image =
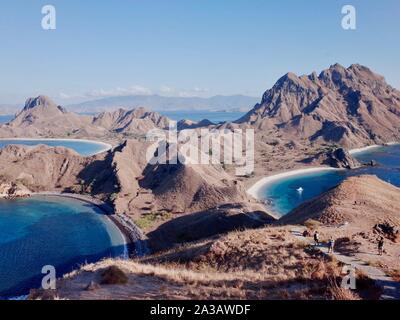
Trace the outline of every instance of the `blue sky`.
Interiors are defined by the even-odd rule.
[[[289,71],[299,74],[306,74],[324,69],[337,62],[347,66],[353,63],[361,63],[384,75],[391,85],[400,88],[400,44],[399,40],[400,20],[400,2],[396,0],[364,0],[360,1],[312,0],[303,1],[295,0],[130,0],[101,1],[55,0],[41,1],[35,0],[2,0],[0,4],[0,39],[1,43],[0,60],[0,104],[22,102],[28,95],[47,94],[64,103],[112,95],[135,93],[189,96],[193,95],[206,96],[217,94],[241,94],[260,96],[282,75]],[[357,31],[346,31],[341,28],[341,7],[346,4],[353,4],[357,10]],[[41,27],[41,7],[47,4],[55,5],[57,12],[57,31],[44,31]]]

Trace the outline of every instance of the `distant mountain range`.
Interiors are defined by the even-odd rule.
[[[168,97],[156,95],[139,95],[135,96],[131,96],[109,97],[66,106],[70,110],[76,112],[98,112],[114,110],[120,108],[125,108],[132,109],[140,107],[148,108],[157,111],[180,111],[184,110],[215,111],[239,111],[248,112],[259,100],[259,98],[241,95],[224,96],[220,95],[208,98],[194,97]]]

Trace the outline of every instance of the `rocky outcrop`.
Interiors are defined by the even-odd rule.
[[[0,198],[8,199],[23,198],[28,197],[31,195],[31,191],[23,185],[20,183],[4,183],[0,184]]]
[[[350,155],[348,151],[342,148],[338,148],[338,149],[331,151],[330,150],[327,154],[327,158],[323,163],[331,166],[336,168],[340,168],[353,169],[360,167],[361,165],[358,161]]]
[[[366,67],[356,64],[346,68],[336,63],[328,69],[323,71],[319,76],[315,73],[307,76],[298,76],[292,73],[285,74],[273,87],[265,93],[260,104],[256,105],[250,112],[237,122],[241,124],[250,124],[259,131],[271,130],[276,128],[287,137],[295,139],[308,139],[314,142],[328,142],[337,143],[345,147],[354,147],[400,140],[400,92],[388,85],[383,77],[374,73]]]
[[[325,151],[320,152],[308,158],[302,160],[303,164],[304,163],[319,165],[321,164],[330,166],[336,168],[350,169],[354,169],[359,168],[362,164],[349,153],[346,149],[342,148],[336,148]]]
[[[145,134],[151,130],[156,128],[163,129],[167,129],[169,125],[169,119],[155,112],[153,112],[144,108],[140,108],[132,110],[119,109],[111,112],[104,112],[94,118],[92,122],[93,125],[98,126],[115,133],[134,134]]]
[[[193,129],[201,128],[211,126],[215,124],[206,119],[197,122],[189,120],[182,120],[177,123],[177,128],[178,130]]]

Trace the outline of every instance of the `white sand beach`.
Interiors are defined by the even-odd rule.
[[[265,186],[269,184],[289,177],[312,173],[328,171],[333,171],[344,170],[340,169],[328,167],[313,167],[311,168],[307,168],[294,170],[276,174],[271,176],[265,177],[260,180],[247,190],[247,193],[256,199],[261,200],[261,191]]]
[[[112,145],[104,142],[92,140],[84,139],[67,139],[59,138],[61,139],[55,138],[0,138],[0,141],[54,141],[75,142],[83,142],[95,144],[104,147],[95,154],[99,154],[110,150],[114,147]]]
[[[360,148],[357,148],[349,150],[349,152],[352,156],[353,155],[361,153],[374,149],[382,147],[387,146],[399,145],[400,143],[400,142],[397,142],[393,141],[395,142],[390,142],[383,145],[372,145]]]
[[[381,145],[373,145],[369,146],[360,148],[357,148],[349,150],[349,154],[352,155],[358,154],[361,153],[374,149],[381,147],[383,146]]]

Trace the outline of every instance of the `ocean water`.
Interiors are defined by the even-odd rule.
[[[304,202],[311,199],[336,186],[349,176],[358,176],[368,174],[376,175],[381,179],[394,185],[400,187],[400,145],[393,145],[395,146],[381,147],[353,155],[361,162],[366,163],[372,160],[376,161],[380,165],[376,167],[365,167],[354,170],[343,170],[304,174],[290,177],[274,182],[263,187],[261,191],[262,197],[277,214],[284,215],[290,212],[290,211]],[[301,192],[297,191],[300,187],[304,190]]]
[[[10,121],[15,117],[12,115],[0,115],[0,124],[8,123]]]
[[[159,111],[159,113],[171,119],[176,121],[185,120],[199,121],[207,119],[216,124],[223,122],[232,122],[240,118],[246,114],[242,112],[223,112],[201,111]]]
[[[4,298],[27,294],[30,288],[37,288],[41,286],[41,280],[43,276],[41,272],[43,266],[50,265],[55,266],[58,277],[71,271],[81,264],[87,262],[94,262],[106,257],[115,257],[123,255],[125,251],[124,238],[117,228],[101,210],[82,201],[57,197],[48,197],[41,196],[27,199],[9,200],[0,200],[0,297]]]
[[[0,148],[13,144],[31,146],[39,145],[41,144],[53,147],[59,146],[68,148],[73,150],[83,156],[90,156],[98,153],[105,149],[105,145],[97,142],[92,141],[74,140],[56,140],[58,139],[52,140],[41,139],[29,140],[16,140],[10,139],[8,140],[0,140]]]
[[[242,112],[230,112],[214,111],[216,112],[210,111],[193,111],[187,110],[189,111],[156,111],[161,114],[171,119],[176,121],[185,120],[199,121],[207,119],[217,124],[221,122],[232,122],[240,118],[246,114]],[[12,115],[0,115],[0,125],[10,121],[15,117]],[[81,113],[87,115],[94,115],[97,113]]]

